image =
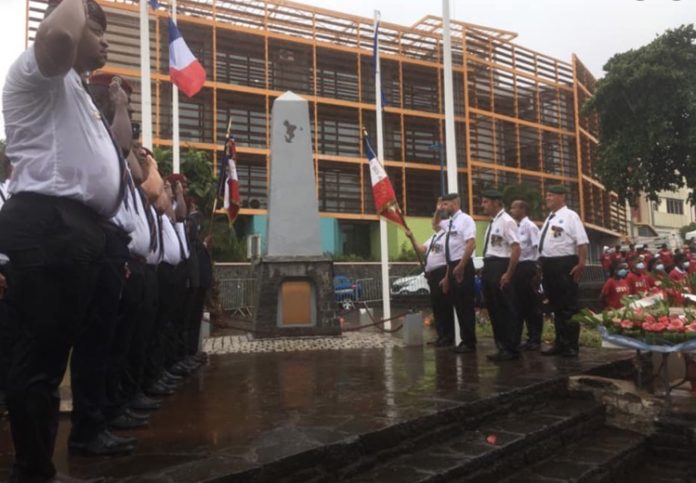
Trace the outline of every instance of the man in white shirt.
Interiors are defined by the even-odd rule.
[[[51,0],[45,19],[39,26],[34,44],[21,54],[8,71],[3,91],[3,109],[7,138],[6,152],[15,167],[9,189],[12,195],[0,212],[0,248],[13,262],[13,277],[8,302],[16,309],[21,330],[14,344],[8,386],[8,406],[15,450],[12,481],[60,481],[52,462],[59,412],[58,388],[65,371],[71,347],[76,337],[88,323],[107,235],[101,224],[114,214],[122,199],[124,166],[117,146],[81,80],[84,74],[102,67],[106,62],[108,47],[105,37],[106,17],[101,7],[93,0]]]
[[[454,350],[458,353],[470,353],[475,352],[477,343],[475,329],[475,289],[474,284],[475,272],[472,258],[475,248],[476,225],[472,218],[460,210],[461,202],[458,194],[452,193],[442,196],[442,207],[449,218],[442,220],[439,227],[445,231],[444,251],[448,267],[447,275],[443,280],[443,289],[449,296],[457,315],[462,340]],[[454,339],[454,327],[447,330],[447,337]]]
[[[566,206],[566,195],[568,191],[565,186],[559,185],[547,188],[546,205],[550,212],[541,230],[539,249],[543,278],[543,287],[554,313],[555,337],[554,345],[550,348],[542,351],[543,355],[559,355],[565,357],[578,357],[580,325],[570,319],[579,311],[578,302],[578,285],[586,263],[589,241],[583,225],[577,213]]]
[[[446,260],[444,246],[445,232],[440,226],[441,218],[440,205],[442,200],[438,200],[437,208],[432,221],[434,234],[422,245],[418,244],[411,231],[406,231],[406,235],[412,240],[414,246],[424,256],[425,270],[425,277],[429,285],[430,298],[434,321],[438,337],[435,343],[436,347],[449,347],[453,345],[452,329],[454,325],[454,314],[453,307],[447,295],[442,288],[442,281],[446,276],[448,266]]]
[[[520,254],[520,250],[516,223],[504,210],[502,202],[502,193],[491,189],[483,192],[481,204],[484,212],[491,220],[485,234],[483,252],[484,264],[482,272],[482,278],[484,298],[491,322],[498,352],[487,356],[492,362],[501,362],[518,359],[518,319],[515,308],[514,292],[512,283]]]
[[[528,203],[523,200],[515,200],[510,206],[510,213],[518,225],[518,235],[521,253],[519,262],[513,279],[513,283],[517,301],[516,306],[519,319],[518,330],[518,340],[521,340],[522,332],[525,322],[527,329],[527,339],[525,343],[521,344],[520,349],[526,351],[535,351],[540,349],[543,324],[543,317],[539,290],[541,279],[538,267],[540,230],[528,217]]]

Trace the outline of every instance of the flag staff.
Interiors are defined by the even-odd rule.
[[[377,9],[374,13],[374,33],[375,91],[376,113],[377,153],[378,162],[383,164],[384,155],[382,102],[381,79],[381,73],[379,53],[379,43],[378,32],[381,14]],[[386,220],[380,216],[380,248],[383,312],[383,318],[387,319],[391,318],[390,294],[388,248],[387,240],[388,236]],[[391,328],[391,322],[386,322],[384,328],[388,330]]]
[[[179,110],[179,90],[173,81],[172,83],[172,108],[173,118],[172,141],[172,167],[173,173],[180,173],[180,133]],[[171,4],[172,9],[171,18],[175,25],[177,22],[177,0],[172,0]]]
[[[140,0],[140,28],[141,94],[141,124],[142,144],[149,149],[153,149],[152,126],[152,104],[151,83],[150,46],[149,17],[148,9],[149,5],[148,0]]]

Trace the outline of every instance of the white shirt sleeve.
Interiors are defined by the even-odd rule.
[[[474,221],[472,217],[466,215],[462,224],[462,238],[465,242],[471,239],[475,239],[476,235],[476,226]]]
[[[7,76],[5,88],[8,92],[13,92],[33,91],[44,92],[53,84],[61,85],[64,80],[64,76],[46,77],[40,71],[35,54],[35,48],[33,44],[20,55],[10,69]]]
[[[506,242],[510,245],[518,243],[519,245],[518,228],[514,220],[505,220],[502,232],[503,237]]]
[[[529,235],[530,241],[532,247],[538,247],[540,240],[540,231],[537,226],[530,222],[526,224],[525,228]]]
[[[573,238],[575,239],[576,245],[580,245],[589,244],[589,240],[582,222],[577,214],[573,218]]]

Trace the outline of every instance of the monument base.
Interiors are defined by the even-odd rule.
[[[341,335],[340,325],[335,313],[335,300],[333,284],[333,260],[329,257],[289,256],[266,256],[255,263],[253,268],[257,282],[254,323],[254,329],[257,337],[291,337]]]

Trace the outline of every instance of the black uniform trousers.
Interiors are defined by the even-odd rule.
[[[134,384],[130,371],[130,354],[136,345],[134,340],[137,328],[141,321],[139,317],[143,309],[145,289],[145,262],[141,259],[131,258],[128,262],[128,274],[118,309],[116,331],[109,353],[106,380],[106,400],[103,412],[108,421],[114,419],[122,414],[131,398],[130,393]]]
[[[111,224],[106,233],[105,259],[101,265],[95,297],[96,308],[91,315],[92,319],[85,330],[76,341],[71,358],[71,386],[73,397],[72,425],[70,437],[73,441],[88,442],[107,427],[107,420],[116,416],[105,413],[108,405],[107,394],[107,382],[111,376],[110,360],[113,347],[121,345],[122,332],[118,326],[118,310],[125,283],[125,265],[129,255],[128,251],[129,235]]]
[[[445,265],[426,273],[426,277],[430,291],[430,299],[438,340],[443,341],[454,342],[454,315],[453,306],[449,298],[442,290],[440,283],[442,279],[446,276],[447,266]]]
[[[126,380],[125,391],[130,401],[136,398],[138,394],[156,379],[155,372],[155,361],[152,351],[156,351],[159,344],[158,329],[159,288],[158,277],[158,265],[147,264],[144,270],[144,289],[142,310],[138,317],[138,321],[132,343],[132,348],[129,354],[129,376]]]
[[[453,270],[460,261],[454,261],[449,264],[450,269],[449,276],[449,290],[448,295],[451,303],[454,307],[457,315],[462,340],[462,344],[475,349],[477,342],[475,328],[475,289],[474,285],[475,271],[471,258],[465,268],[462,282],[457,282],[453,274]]]
[[[484,259],[484,266],[482,272],[482,284],[485,302],[490,318],[496,345],[500,351],[517,354],[519,345],[519,321],[515,307],[515,293],[512,281],[504,288],[500,287],[501,278],[507,270],[510,259],[506,258],[489,257]]]
[[[15,311],[17,317],[12,320],[12,353],[8,381],[7,400],[15,452],[12,480],[21,483],[45,482],[56,474],[52,459],[59,418],[59,387],[65,372],[71,347],[76,339],[94,319],[90,316],[104,252],[105,236],[98,216],[86,206],[68,199],[28,193],[18,193],[8,200],[0,213],[0,252],[8,254],[13,264],[7,302]]]
[[[567,256],[565,257],[550,257],[541,259],[544,291],[548,298],[554,314],[555,338],[555,346],[561,349],[570,349],[579,350],[579,340],[580,324],[571,320],[572,316],[578,312],[578,285],[569,273],[578,262],[578,256]]]
[[[542,335],[543,325],[543,319],[541,298],[539,292],[539,286],[540,278],[538,275],[539,270],[536,261],[523,261],[518,263],[513,279],[517,311],[520,321],[518,325],[519,332],[518,337],[518,342],[521,342],[523,328],[526,323],[527,330],[527,341],[531,343],[540,344]]]
[[[188,355],[193,355],[198,352],[200,333],[205,304],[208,292],[212,284],[213,273],[212,272],[212,261],[209,253],[206,247],[202,243],[196,242],[196,255],[198,275],[191,305],[191,312],[189,315],[189,328],[187,342],[187,347]]]
[[[7,390],[7,379],[11,362],[11,352],[13,343],[12,336],[12,320],[14,316],[14,310],[3,297],[0,301],[0,394],[5,395]],[[9,273],[10,269],[9,264],[0,267],[0,272],[8,281],[11,277]]]

